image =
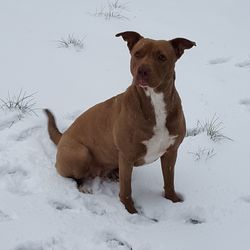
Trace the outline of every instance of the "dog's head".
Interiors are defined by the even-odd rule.
[[[133,83],[143,88],[150,87],[155,88],[163,84],[170,79],[174,77],[174,71],[175,63],[183,54],[185,49],[189,49],[196,45],[196,43],[184,38],[176,38],[172,40],[155,40],[142,37],[139,33],[131,31],[128,31],[117,34],[116,37],[121,36],[125,40],[130,51],[131,57],[131,63],[130,68],[133,78]]]

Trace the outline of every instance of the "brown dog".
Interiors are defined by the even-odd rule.
[[[102,103],[96,105],[85,112],[62,134],[57,129],[54,118],[49,110],[45,110],[49,118],[48,129],[50,137],[54,143],[58,145],[56,168],[60,175],[73,178],[78,181],[99,176],[106,176],[119,171],[120,193],[120,199],[130,213],[136,212],[131,195],[131,176],[133,167],[151,163],[160,157],[164,181],[165,197],[175,202],[183,201],[176,193],[174,186],[174,169],[178,148],[184,138],[186,130],[185,121],[180,98],[175,88],[175,63],[181,56],[185,49],[190,49],[195,43],[183,38],[177,38],[169,41],[148,39],[135,32],[128,31],[115,35],[120,36],[126,41],[131,54],[131,70],[133,81],[126,91]]]

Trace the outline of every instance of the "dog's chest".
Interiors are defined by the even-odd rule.
[[[147,149],[145,157],[144,155],[144,160],[145,164],[147,164],[151,163],[156,160],[166,152],[167,148],[174,144],[176,135],[170,135],[168,130],[166,126],[166,122],[167,114],[164,100],[164,96],[163,93],[158,93],[154,92],[154,90],[150,88],[148,88],[145,92],[147,96],[151,97],[151,102],[154,109],[156,124],[153,129],[153,136],[148,140],[143,142]]]

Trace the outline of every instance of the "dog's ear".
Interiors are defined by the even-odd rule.
[[[123,40],[127,42],[127,45],[130,51],[131,51],[134,45],[142,38],[143,38],[139,33],[132,31],[125,31],[127,32],[123,32],[116,34],[116,37],[118,37],[122,36]]]
[[[193,47],[194,46],[196,46],[196,43],[187,39],[183,38],[176,38],[172,40],[170,40],[170,42],[172,45],[175,51],[177,58],[180,58],[182,54],[183,54],[185,49],[189,49]]]

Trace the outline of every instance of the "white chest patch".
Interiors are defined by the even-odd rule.
[[[163,93],[157,93],[151,88],[147,88],[145,91],[146,95],[150,97],[151,98],[151,102],[153,106],[155,114],[156,124],[154,128],[153,129],[153,136],[148,140],[142,142],[146,145],[147,149],[147,150],[146,154],[144,158],[145,164],[147,164],[151,163],[156,160],[166,152],[168,147],[174,144],[176,136],[174,135],[170,135],[168,130],[166,126],[166,122],[167,114],[164,100],[164,96]]]

